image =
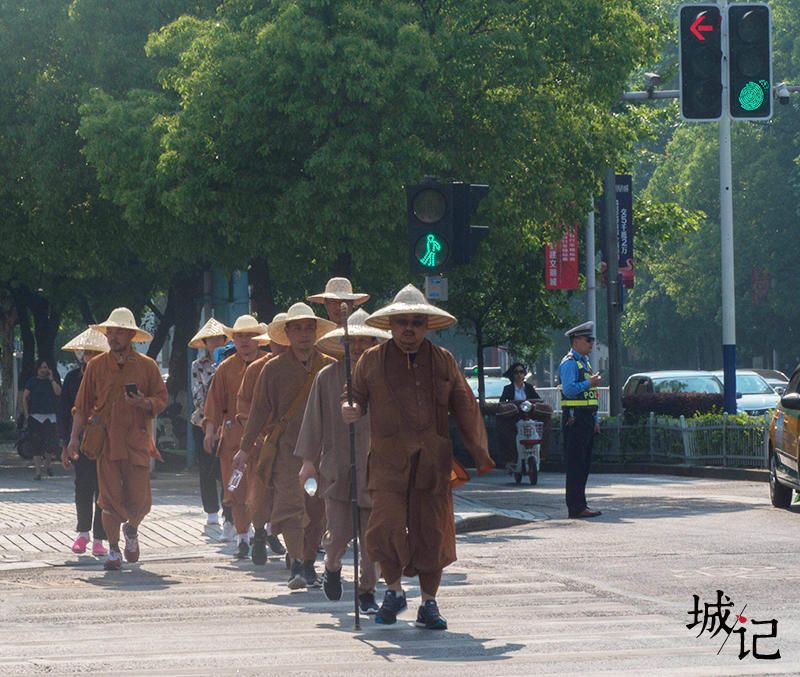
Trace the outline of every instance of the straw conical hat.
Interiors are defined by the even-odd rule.
[[[214,318],[210,318],[188,343],[188,347],[200,349],[205,347],[203,339],[214,337],[226,337],[225,330],[227,327]]]
[[[284,312],[280,312],[275,315],[271,323],[267,327],[267,332],[260,336],[256,337],[256,340],[266,337],[268,341],[283,345],[288,345],[288,342],[284,344],[283,339],[277,340],[275,336],[275,329],[276,323],[285,320],[287,314]]]
[[[369,315],[365,310],[357,310],[351,314],[348,320],[348,332],[350,336],[357,337],[372,337],[381,340],[386,340],[391,338],[391,333],[366,325],[365,322]],[[344,329],[340,327],[326,334],[316,342],[316,346],[320,351],[337,358],[344,356],[344,346],[342,340],[344,336]]]
[[[322,303],[327,299],[346,301],[353,301],[355,305],[361,304],[370,298],[369,294],[353,292],[351,283],[347,278],[339,277],[333,277],[327,283],[324,292],[307,297],[309,302]]]
[[[386,330],[390,329],[390,317],[398,315],[419,314],[428,316],[428,330],[438,330],[457,325],[457,319],[452,315],[428,302],[420,290],[410,284],[398,292],[394,298],[392,303],[374,312],[366,321],[368,325]]]
[[[264,333],[264,328],[252,315],[246,314],[238,317],[232,327],[225,327],[225,334],[228,338],[232,337],[234,333],[248,333],[258,335]]]
[[[263,322],[259,322],[259,329],[261,333],[253,338],[253,339],[258,345],[263,346],[268,345],[270,341],[268,330],[268,325]]]
[[[135,333],[132,342],[143,342],[152,341],[153,337],[150,333],[138,327],[134,318],[133,313],[127,308],[121,307],[113,310],[106,321],[100,324],[89,326],[105,335],[108,328],[134,329]]]
[[[285,318],[277,321],[274,320],[269,326],[269,332],[273,340],[284,345],[290,345],[290,341],[285,331],[286,323],[293,321],[311,319],[316,320],[316,339],[318,339],[336,328],[336,323],[317,317],[314,313],[311,307],[304,303],[300,302],[292,305],[288,310]]]
[[[95,329],[89,328],[80,334],[72,339],[62,347],[62,350],[69,351],[76,351],[80,350],[85,351],[106,352],[110,349],[105,335]]]

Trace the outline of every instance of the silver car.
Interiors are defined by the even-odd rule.
[[[623,387],[623,396],[646,393],[673,393],[678,392],[720,394],[724,392],[722,382],[710,372],[693,370],[667,370],[637,373],[630,376]]]
[[[774,409],[781,398],[764,378],[754,371],[737,369],[736,376],[737,409],[751,415],[763,415]],[[724,375],[723,370],[713,372],[724,384]]]

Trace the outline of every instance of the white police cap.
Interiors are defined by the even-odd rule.
[[[572,328],[565,332],[565,336],[571,339],[572,338],[582,336],[594,338],[594,321],[588,321]]]

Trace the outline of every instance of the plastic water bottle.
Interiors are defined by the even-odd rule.
[[[233,491],[238,487],[243,476],[243,471],[239,469],[235,469],[232,474],[228,484],[228,490]]]
[[[312,497],[316,494],[317,488],[317,482],[312,476],[305,481],[304,485],[304,489],[307,494]]]

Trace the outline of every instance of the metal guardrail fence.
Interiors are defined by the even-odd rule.
[[[748,468],[768,468],[767,453],[768,424],[765,418],[755,417],[746,422],[727,422],[728,416],[723,414],[721,424],[686,419],[682,416],[678,419],[659,417],[651,413],[646,423],[626,424],[620,416],[601,421],[601,434],[595,443],[595,459],[607,462],[641,462]]]
[[[554,413],[560,413],[561,409],[561,398],[560,389],[556,387],[547,387],[541,388],[537,387],[536,390],[545,402],[553,408]],[[601,416],[606,416],[610,413],[609,387],[598,387],[598,411]]]

